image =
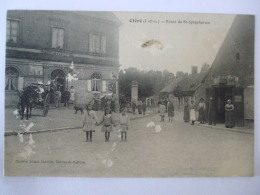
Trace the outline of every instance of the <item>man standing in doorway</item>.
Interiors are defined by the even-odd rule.
[[[212,97],[210,97],[209,102],[208,115],[209,125],[214,125],[215,127],[216,123],[216,108],[215,103]]]

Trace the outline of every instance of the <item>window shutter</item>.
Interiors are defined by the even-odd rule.
[[[100,43],[101,45],[100,40],[100,36],[96,35],[95,36],[95,51],[96,53],[100,53]]]
[[[7,30],[6,31],[7,41],[10,41],[10,35],[11,37],[10,31],[11,26],[10,28],[11,25],[9,24],[11,23],[9,19],[7,22]]]
[[[101,38],[101,53],[106,53],[106,36],[103,35]]]
[[[56,42],[58,42],[57,46],[61,47],[62,49],[63,47],[64,33],[64,30],[62,29],[57,29],[59,30],[58,33],[58,41]]]
[[[87,89],[88,91],[92,91],[91,88],[91,80],[87,80]]]
[[[104,79],[102,82],[102,92],[105,92],[106,90],[106,81]]]
[[[89,36],[89,52],[93,52],[94,50],[94,46],[93,42],[94,42],[92,33],[90,33]]]
[[[57,46],[57,40],[58,32],[56,28],[52,28],[52,48],[56,48]]]

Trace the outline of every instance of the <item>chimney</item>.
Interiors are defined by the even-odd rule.
[[[192,66],[191,72],[192,76],[193,74],[197,74],[198,72],[198,67],[196,66]]]

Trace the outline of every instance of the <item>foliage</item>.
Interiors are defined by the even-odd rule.
[[[139,98],[143,98],[151,96],[155,94],[158,94],[163,87],[173,79],[175,78],[174,74],[165,70],[163,72],[159,71],[152,71],[154,70],[146,71],[139,70],[136,68],[129,68],[124,70],[120,70],[119,75],[119,89],[120,95],[124,95],[127,97],[131,97],[131,85],[132,81],[137,81],[138,83],[138,92]]]

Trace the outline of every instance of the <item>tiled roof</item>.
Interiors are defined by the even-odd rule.
[[[164,93],[172,93],[173,92],[175,88],[181,80],[181,78],[176,78],[174,79],[159,92]]]
[[[200,84],[208,72],[199,72],[201,73],[193,74],[192,74],[185,78],[181,80],[178,84],[178,88],[183,91],[195,91],[196,89]]]

